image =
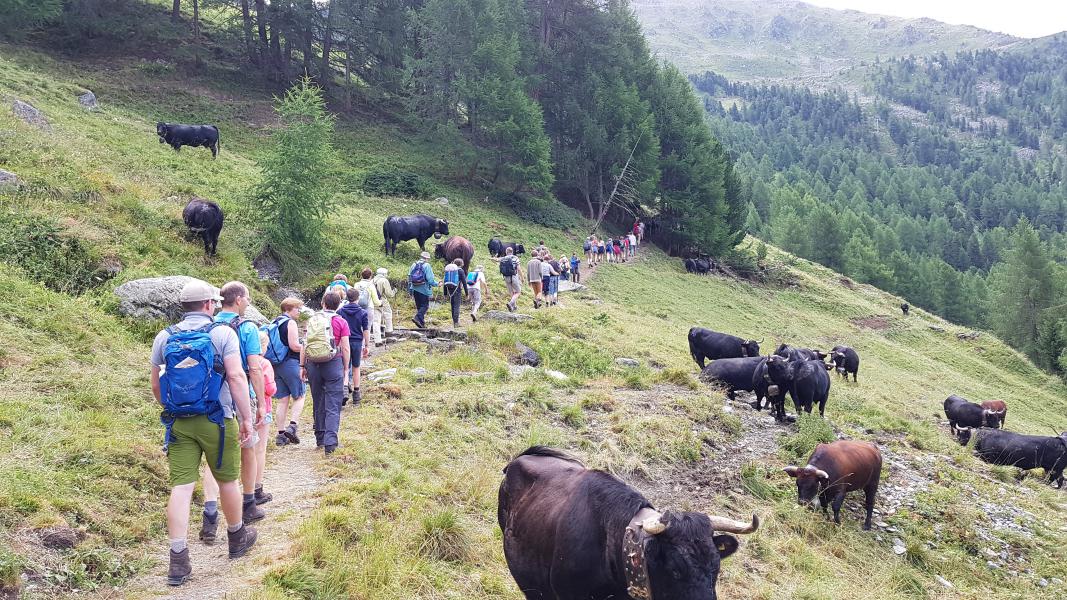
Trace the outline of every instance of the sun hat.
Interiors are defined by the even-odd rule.
[[[196,279],[192,279],[183,287],[179,295],[179,302],[194,302],[210,300],[222,301],[223,299],[219,292],[219,289],[202,280]]]

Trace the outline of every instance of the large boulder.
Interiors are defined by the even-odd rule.
[[[27,123],[43,129],[47,129],[49,124],[43,113],[33,106],[21,100],[15,99],[12,104],[12,112],[14,116]]]
[[[132,280],[121,285],[114,290],[120,301],[118,309],[121,314],[132,318],[144,320],[175,322],[181,319],[183,311],[177,299],[182,288],[194,278],[188,276],[178,275]],[[245,318],[259,324],[270,321],[257,309],[251,304],[246,311]]]
[[[559,284],[558,291],[561,293],[566,292],[570,292],[581,291],[585,289],[585,286],[580,284],[569,281],[560,281]]]

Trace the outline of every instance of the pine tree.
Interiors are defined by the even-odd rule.
[[[1010,249],[1006,253],[1005,262],[995,266],[990,275],[990,289],[989,324],[996,333],[1011,344],[1031,356],[1038,355],[1039,325],[1043,310],[1052,306],[1055,301],[1054,273],[1052,264],[1042,243],[1030,222],[1024,216],[1014,230]]]

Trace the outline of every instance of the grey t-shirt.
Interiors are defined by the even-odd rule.
[[[223,358],[240,353],[240,343],[236,332],[230,327],[226,325],[220,325],[212,330],[210,335],[215,351]],[[184,331],[201,328],[213,322],[213,318],[203,313],[186,313],[181,321],[174,326],[178,329]],[[163,351],[170,334],[164,329],[158,333],[153,342],[151,354],[151,365],[163,367],[165,363]],[[220,402],[223,408],[225,418],[233,418],[235,414],[235,407],[228,384],[224,381],[220,395]]]

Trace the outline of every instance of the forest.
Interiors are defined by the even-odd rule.
[[[817,91],[802,87],[737,83],[711,72],[690,79],[703,95],[714,133],[737,157],[739,175],[752,202],[746,220],[747,230],[790,251],[897,294],[955,322],[992,329],[1047,368],[1064,372],[1064,262],[1067,258],[1064,134],[1067,115],[1067,40],[1062,36],[1008,51],[986,50],[925,58],[908,57],[870,64],[862,92],[839,89]]]

